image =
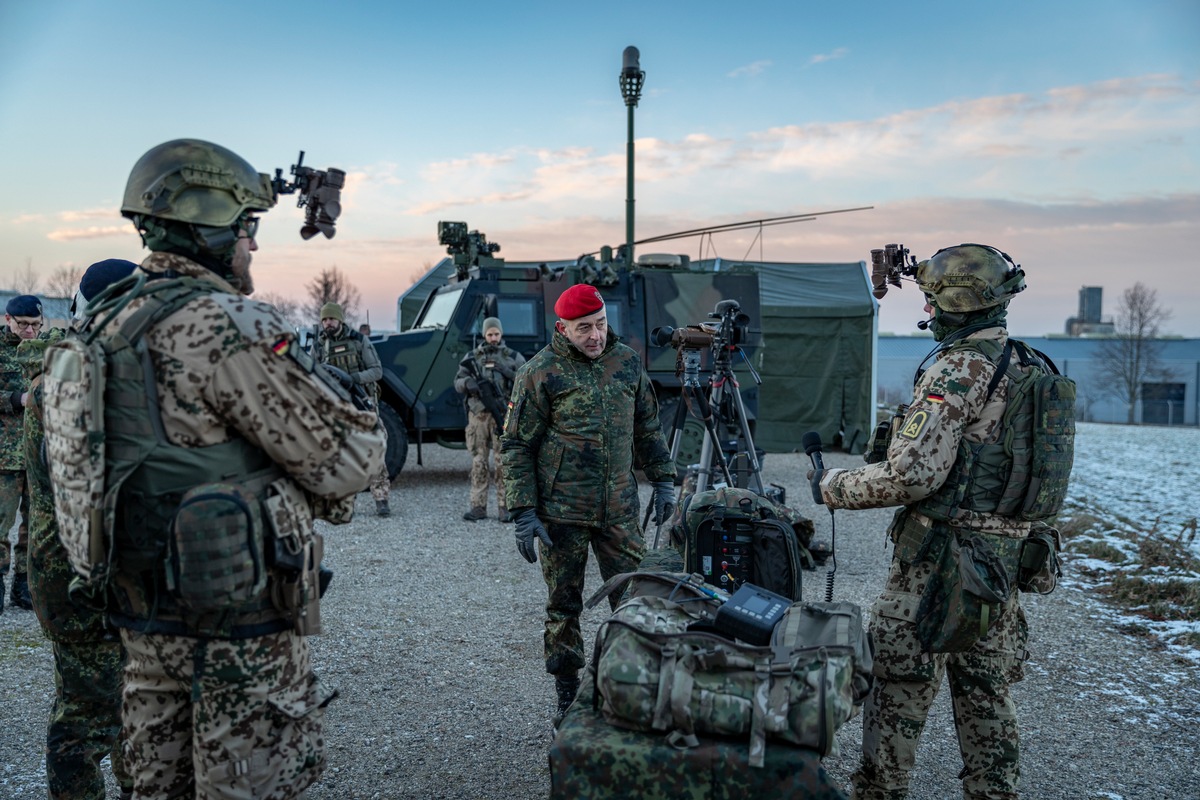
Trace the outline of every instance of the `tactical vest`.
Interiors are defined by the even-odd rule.
[[[241,437],[224,443],[198,448],[182,447],[169,442],[164,429],[152,361],[143,337],[146,330],[200,296],[216,293],[213,286],[189,277],[148,282],[137,297],[146,297],[143,303],[106,342],[108,372],[104,397],[106,482],[117,498],[112,536],[114,620],[119,625],[149,632],[237,636],[258,635],[287,629],[292,626],[274,606],[267,591],[223,619],[198,619],[178,604],[167,587],[165,565],[170,524],[185,492],[202,484],[231,481],[263,499],[268,484],[284,475],[262,451]],[[236,313],[229,316],[243,334],[253,335]]]
[[[1009,379],[1007,404],[1001,420],[1001,440],[994,443],[976,443],[960,440],[956,460],[940,490],[916,505],[916,510],[936,520],[951,521],[964,511],[1010,517],[1027,521],[1044,520],[1057,515],[1065,498],[1072,464],[1075,427],[1075,386],[1072,380],[1061,375],[1048,356],[1011,338],[1003,345],[993,340],[961,340],[950,349],[972,349],[982,354],[996,367],[984,401],[989,400],[1003,375]],[[1017,364],[1027,368],[1023,373]],[[1018,360],[1012,363],[1014,352]]]
[[[322,362],[351,374],[362,371],[365,366],[363,357],[364,339],[362,333],[346,327],[344,322],[342,334],[335,339],[322,332],[318,345],[322,351]],[[379,389],[377,380],[362,385],[364,390],[374,399],[378,399]]]

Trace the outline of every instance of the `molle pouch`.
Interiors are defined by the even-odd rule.
[[[268,585],[264,545],[264,524],[258,497],[246,488],[228,483],[208,483],[195,487],[184,494],[170,524],[165,567],[168,589],[182,605],[198,613],[236,611],[257,599]]]
[[[927,540],[934,535],[934,530],[930,525],[919,520],[910,512],[906,508],[902,508],[894,515],[893,520],[889,527],[888,534],[895,546],[895,556],[902,564],[909,565],[918,560],[923,551],[929,547]]]
[[[274,606],[291,620],[298,635],[315,635],[321,632],[319,605],[321,561],[323,557],[323,538],[313,532],[312,514],[305,493],[289,479],[281,478],[268,486],[264,503],[268,522],[271,575],[271,596]]]
[[[985,637],[1000,615],[1002,606],[1011,594],[1009,578],[1001,558],[978,536],[958,537],[951,531],[945,537],[941,547],[931,554],[934,566],[916,614],[916,632],[924,652],[933,653],[964,652]]]
[[[1022,541],[1017,582],[1017,588],[1023,593],[1049,594],[1053,591],[1061,574],[1061,566],[1060,562],[1061,542],[1060,535],[1057,529],[1043,523],[1034,523],[1028,537]]]

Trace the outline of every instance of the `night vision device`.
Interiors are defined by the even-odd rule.
[[[908,248],[900,244],[887,244],[883,249],[871,249],[872,272],[871,279],[873,296],[877,299],[882,299],[887,293],[889,284],[901,289],[901,277],[915,277],[917,266],[916,258],[911,256]]]
[[[317,170],[303,165],[304,151],[300,151],[297,163],[291,166],[290,174],[295,178],[291,182],[283,177],[281,168],[276,168],[271,184],[277,195],[299,193],[296,206],[305,209],[305,221],[300,230],[302,238],[307,240],[319,233],[330,239],[334,237],[336,220],[341,213],[340,194],[345,183],[346,173],[339,169]]]

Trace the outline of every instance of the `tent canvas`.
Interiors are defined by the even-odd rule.
[[[865,263],[793,263],[738,261],[753,266],[759,271],[764,345],[755,364],[762,376],[755,436],[756,445],[768,452],[799,451],[804,433],[816,430],[827,447],[838,446],[851,453],[863,453],[874,425],[874,380],[878,302],[872,296]],[[698,263],[704,268],[717,270],[730,267],[735,263],[714,259]]]

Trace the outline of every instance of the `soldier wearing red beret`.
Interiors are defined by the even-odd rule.
[[[655,522],[665,521],[673,511],[675,467],[660,427],[656,397],[638,353],[620,342],[608,326],[604,301],[595,287],[580,283],[567,289],[554,305],[558,321],[551,341],[517,372],[501,441],[507,503],[515,518],[518,552],[532,564],[541,552],[543,576],[548,588],[544,641],[546,671],[555,676],[560,719],[573,700],[579,684],[578,672],[586,663],[579,623],[589,544],[595,554],[603,578],[636,569],[646,549],[638,520],[639,500],[634,468],[642,469],[654,486]]]

